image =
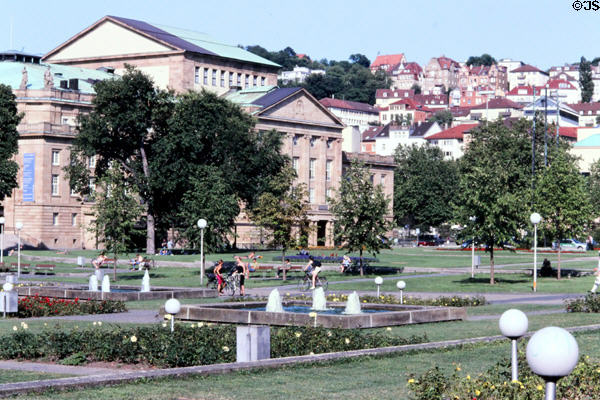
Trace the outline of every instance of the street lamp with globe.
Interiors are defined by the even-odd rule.
[[[542,329],[535,333],[529,340],[526,351],[526,356],[528,364],[533,372],[543,378],[546,382],[546,387],[545,400],[556,400],[556,382],[561,378],[570,374],[577,364],[579,356],[579,351],[577,341],[569,332],[562,328],[550,326]]]
[[[174,325],[175,315],[181,310],[181,306],[180,301],[174,298],[170,298],[172,299],[167,300],[165,304],[165,312],[171,316],[171,332],[175,331],[174,330]]]
[[[533,277],[533,291],[536,292],[537,290],[537,226],[541,221],[541,214],[535,212],[530,215],[530,221],[534,226],[534,254]]]
[[[397,287],[400,291],[400,304],[403,304],[403,290],[405,289],[406,285],[407,284],[403,281],[398,281],[396,285]]]
[[[21,278],[20,277],[21,271],[21,231],[23,227],[23,223],[19,221],[15,223],[15,228],[17,229],[18,235],[17,256],[18,254],[17,265],[17,279]]]
[[[377,296],[379,299],[380,293],[380,287],[383,282],[383,278],[379,276],[377,276],[374,280],[374,282],[377,286]]]
[[[509,309],[503,313],[499,321],[499,327],[502,335],[510,339],[512,347],[511,349],[512,377],[512,381],[518,381],[518,365],[517,340],[527,332],[528,326],[528,318],[523,312],[517,309]]]
[[[204,219],[198,219],[197,224],[197,225],[201,232],[201,266],[200,281],[201,285],[203,284],[204,270],[204,260],[203,247],[203,243],[204,229],[205,229],[207,225],[207,221]]]

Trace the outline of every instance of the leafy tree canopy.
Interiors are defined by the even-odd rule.
[[[11,87],[0,83],[0,201],[11,194],[12,190],[18,186],[17,181],[18,164],[13,160],[13,156],[17,154],[18,150],[18,140],[19,136],[17,127],[23,116],[23,115],[17,112],[16,98],[12,91]]]
[[[486,53],[485,53],[480,56],[470,56],[466,62],[467,66],[490,66],[494,64],[496,64],[496,60],[490,55]]]
[[[584,58],[586,57],[581,57],[579,67],[579,71],[580,75],[579,82],[581,90],[581,101],[586,103],[590,102],[593,95],[594,89],[594,84],[592,79],[591,64]]]
[[[443,127],[451,125],[453,121],[453,117],[452,113],[448,110],[441,110],[443,111],[438,111],[431,117],[430,117],[429,121],[433,121],[438,122],[439,125]]]

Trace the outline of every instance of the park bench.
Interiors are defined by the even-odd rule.
[[[107,268],[110,267],[108,266],[115,267],[116,259],[112,259],[109,258],[105,259],[101,267],[105,267]]]
[[[34,266],[34,273],[43,273],[47,275],[50,272],[54,273],[55,264],[38,264]]]
[[[10,272],[18,272],[18,263],[14,262],[11,263]],[[30,264],[27,264],[21,263],[21,272],[28,272],[29,270]]]
[[[277,270],[283,272],[282,280],[287,280],[287,274],[290,272],[295,272],[293,271],[301,272],[303,268],[302,266],[291,266],[288,268],[284,268],[278,267]]]
[[[264,265],[260,266],[254,267],[254,271],[250,271],[253,272],[257,272],[261,271],[262,273],[262,278],[266,278],[267,271],[271,271],[274,269],[273,266]],[[252,268],[252,266],[249,267]]]

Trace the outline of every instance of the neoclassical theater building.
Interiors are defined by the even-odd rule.
[[[315,227],[309,244],[332,246],[332,217],[326,200],[339,185],[345,167],[352,159],[358,159],[370,166],[373,183],[382,184],[386,195],[393,197],[393,158],[342,152],[342,129],[346,126],[303,88],[277,88],[277,73],[281,66],[235,46],[224,44],[206,35],[191,31],[149,24],[141,21],[111,16],[106,16],[41,57],[14,52],[0,53],[0,82],[11,86],[17,98],[18,108],[25,115],[18,128],[20,136],[17,160],[19,164],[18,188],[0,204],[0,213],[6,217],[6,231],[11,234],[17,221],[23,222],[22,237],[31,245],[52,248],[98,248],[99,242],[86,230],[93,218],[92,204],[71,191],[63,169],[69,161],[69,146],[74,136],[77,115],[89,112],[94,94],[93,84],[99,80],[113,78],[123,72],[126,64],[132,64],[151,77],[157,86],[181,92],[189,90],[211,90],[237,104],[257,119],[256,130],[276,130],[284,134],[283,152],[289,155],[298,174],[298,181],[307,185],[311,207],[309,216]],[[265,240],[264,233],[242,214],[238,219],[236,244],[241,247],[251,247]],[[95,160],[90,158],[88,165],[93,170]]]

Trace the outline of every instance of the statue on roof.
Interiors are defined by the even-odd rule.
[[[44,74],[44,87],[45,89],[52,88],[54,85],[53,78],[50,67],[48,67]]]
[[[26,67],[23,67],[22,74],[22,78],[19,87],[20,90],[23,90],[27,88],[28,80],[28,73]]]

